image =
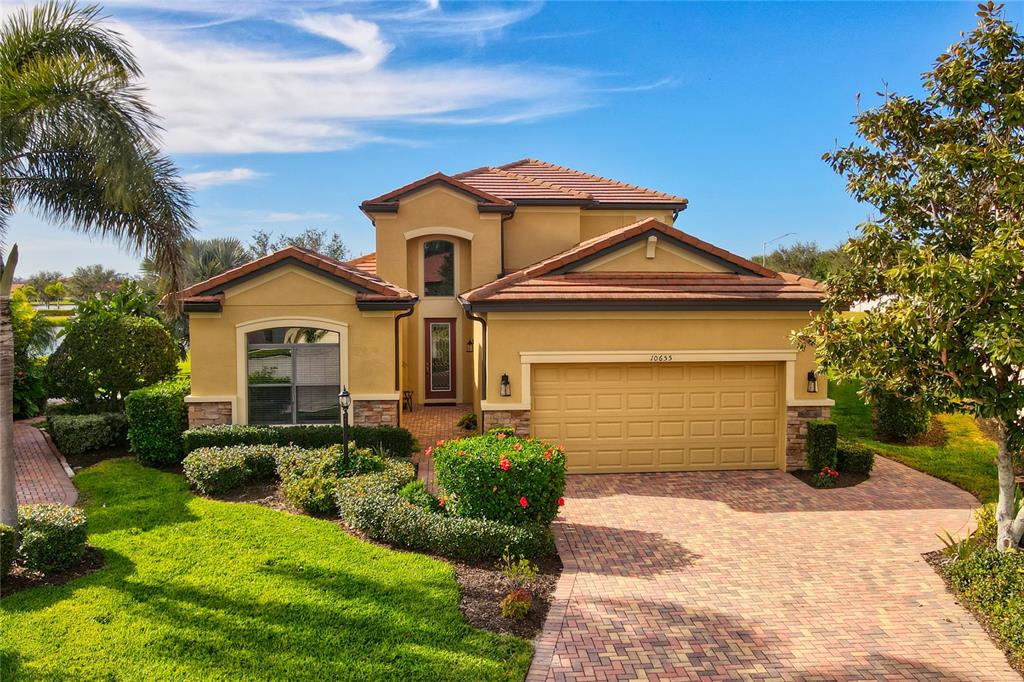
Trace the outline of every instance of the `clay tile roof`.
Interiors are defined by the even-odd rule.
[[[374,275],[377,273],[377,257],[375,252],[372,252],[347,261],[347,264]]]
[[[549,303],[567,305],[605,302],[627,304],[663,303],[723,305],[771,303],[815,307],[825,295],[823,289],[813,280],[775,272],[705,242],[654,219],[647,219],[581,243],[568,250],[463,294],[461,298],[470,305],[481,304]],[[653,231],[693,248],[734,267],[736,272],[582,272],[571,270],[574,264],[612,250],[619,244]]]
[[[498,196],[512,200],[536,199],[575,200],[588,202],[593,200],[592,194],[567,187],[561,187],[553,183],[499,168],[484,167],[453,176],[472,186]]]
[[[287,260],[292,259],[322,271],[329,276],[349,283],[358,290],[356,297],[357,301],[386,301],[414,303],[417,299],[416,295],[404,289],[379,278],[375,274],[357,267],[296,246],[289,246],[280,250],[186,288],[176,294],[177,298],[185,303],[208,302],[224,288],[228,286],[234,281],[253,274]]]
[[[397,208],[399,201],[403,196],[434,184],[445,184],[455,189],[463,192],[477,199],[482,206],[500,208],[511,207],[513,203],[508,200],[477,188],[458,179],[440,172],[432,174],[379,196],[362,202],[361,207],[365,210],[370,210],[386,208]]]
[[[598,203],[637,204],[660,204],[685,206],[689,201],[685,198],[649,189],[538,160],[529,158],[499,166],[500,169],[546,182],[558,187],[588,194]]]

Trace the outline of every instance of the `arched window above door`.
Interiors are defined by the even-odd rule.
[[[429,240],[424,243],[423,250],[423,285],[424,296],[455,296],[455,246],[453,242],[446,240]]]

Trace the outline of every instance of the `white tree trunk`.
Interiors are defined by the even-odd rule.
[[[0,291],[0,523],[17,528],[17,510],[13,421],[13,332],[11,316],[9,291]]]
[[[1007,446],[1009,427],[1005,422],[1000,422],[998,429],[998,446],[997,465],[999,485],[999,495],[996,507],[997,535],[997,546],[999,550],[1004,552],[1017,546],[1024,535],[1024,504],[1015,515],[1015,501],[1016,487],[1014,471],[1011,455]]]

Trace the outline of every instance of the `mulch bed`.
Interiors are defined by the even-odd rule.
[[[1004,653],[1010,666],[1024,677],[1024,657],[1017,657],[1005,644],[992,626],[987,614],[973,607],[973,605],[962,600],[958,597],[949,580],[941,569],[949,560],[941,549],[921,555],[924,559],[936,572],[942,578],[947,590],[954,598],[956,602],[974,617],[993,643]]]
[[[855,486],[867,480],[869,476],[862,474],[846,472],[841,472],[836,481],[834,488],[843,488]],[[822,490],[827,490],[827,488],[816,488],[812,482],[817,473],[809,470],[800,469],[790,472],[792,475],[811,487]]]
[[[249,503],[270,508],[279,511],[292,514],[303,514],[304,512],[290,503],[280,490],[279,485],[275,482],[266,481],[248,484],[227,493],[210,497],[221,501]]]
[[[468,564],[441,558],[453,566],[461,594],[460,609],[465,619],[473,626],[494,632],[512,634],[531,640],[542,630],[562,568],[561,560],[557,556],[538,563],[540,574],[531,589],[534,601],[524,620],[514,620],[502,617],[500,610],[500,601],[511,591],[504,577],[494,564]]]
[[[66,461],[73,471],[77,472],[82,469],[93,465],[105,460],[110,459],[135,456],[125,446],[101,449],[75,455],[63,455]]]
[[[95,547],[87,546],[84,558],[78,565],[57,573],[45,574],[28,570],[16,565],[12,569],[9,575],[5,576],[0,584],[0,596],[6,596],[25,589],[44,586],[59,586],[81,577],[88,575],[102,568],[104,561],[103,553]]]

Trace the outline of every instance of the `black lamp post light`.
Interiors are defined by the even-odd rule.
[[[341,409],[342,425],[343,429],[342,433],[343,441],[343,467],[347,473],[349,466],[349,438],[348,434],[349,424],[349,415],[348,411],[351,405],[351,397],[346,385],[338,396]]]

